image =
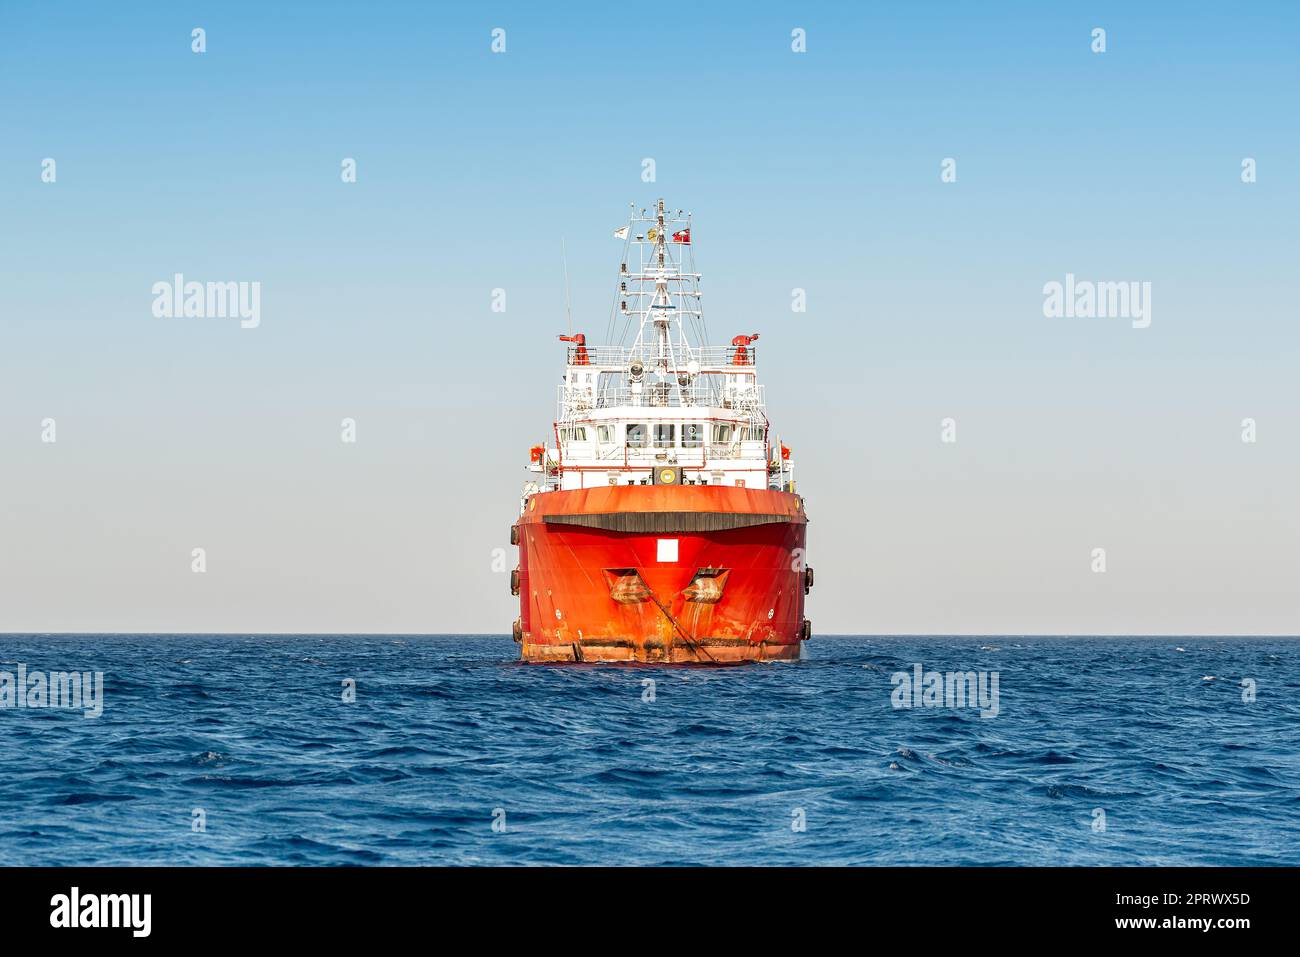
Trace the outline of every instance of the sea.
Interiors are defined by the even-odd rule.
[[[509,636],[51,635],[0,635],[0,861],[25,865],[1300,865],[1300,639],[1179,637],[814,637],[802,661],[725,667],[521,664]],[[94,703],[73,708],[68,684],[52,695],[52,676],[79,672]]]

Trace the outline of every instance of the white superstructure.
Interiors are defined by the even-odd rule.
[[[666,212],[661,199],[649,213],[633,208],[628,225],[615,233],[625,241],[607,339],[622,344],[588,348],[583,335],[560,336],[571,343],[552,436],[532,450],[530,469],[540,477],[526,486],[525,493],[606,485],[655,484],[672,474],[675,485],[716,484],[795,491],[790,451],[771,435],[756,369],[755,334],[736,336],[729,347],[707,346],[698,274],[694,267],[690,214]]]

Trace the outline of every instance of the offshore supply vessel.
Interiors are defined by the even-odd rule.
[[[812,631],[803,606],[815,576],[805,560],[807,515],[796,489],[792,451],[771,433],[756,367],[758,334],[737,334],[728,346],[708,346],[688,213],[666,210],[661,199],[649,210],[632,208],[628,224],[614,232],[624,244],[608,331],[609,346],[589,346],[583,333],[559,336],[568,343],[566,368],[550,436],[532,448],[518,522],[511,529],[511,543],[520,549],[510,588],[521,602],[513,633],[525,662],[647,662],[713,664],[796,659]]]

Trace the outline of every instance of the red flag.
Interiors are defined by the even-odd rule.
[[[690,231],[689,227],[683,230],[672,233],[672,242],[680,244],[691,244]]]

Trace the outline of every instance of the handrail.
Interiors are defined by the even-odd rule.
[[[607,383],[594,393],[560,384],[557,388],[561,412],[566,404],[579,409],[640,408],[666,408],[683,409],[716,408],[732,410],[758,418],[765,406],[765,385],[756,384],[727,389],[715,380],[700,381],[698,377],[692,385],[683,386],[669,382],[659,383],[655,382],[643,383],[638,391],[627,383]]]
[[[592,346],[571,346],[566,348],[566,364],[627,368],[634,359],[639,359],[647,369],[652,369],[656,361],[656,354],[646,347],[636,349],[632,347]],[[753,368],[756,363],[757,346],[751,345],[739,348],[743,361],[737,362],[738,347],[728,345],[695,347],[677,351],[678,364],[683,367],[689,361],[694,360],[704,367],[734,367],[738,372]]]

